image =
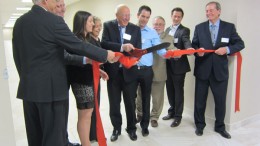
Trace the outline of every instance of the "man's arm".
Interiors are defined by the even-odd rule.
[[[61,17],[55,26],[55,32],[53,32],[56,40],[59,45],[69,51],[79,55],[85,56],[94,60],[101,62],[106,62],[108,58],[109,59],[113,58],[113,53],[108,53],[107,51],[101,48],[95,46],[87,42],[84,42],[78,39],[70,30],[62,18]]]

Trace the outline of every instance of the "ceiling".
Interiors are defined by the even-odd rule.
[[[0,0],[0,21],[3,28],[13,27],[12,26],[12,25],[15,21],[15,18],[19,17],[22,14],[28,11],[29,10],[17,10],[17,8],[31,8],[32,4],[33,6],[32,0]],[[65,0],[66,5],[70,5],[71,4],[80,1],[78,0]],[[7,23],[10,23],[10,25],[7,25]],[[28,1],[26,2],[21,2],[23,1]]]

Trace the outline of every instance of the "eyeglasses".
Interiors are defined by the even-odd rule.
[[[162,23],[155,23],[152,25],[157,26],[164,26],[166,24]]]

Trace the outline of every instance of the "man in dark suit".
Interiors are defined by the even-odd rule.
[[[178,127],[181,122],[184,105],[184,86],[186,73],[190,71],[190,67],[187,55],[184,55],[169,59],[166,61],[167,71],[167,75],[166,86],[169,104],[170,104],[170,108],[168,110],[168,115],[167,115],[162,119],[164,120],[168,120],[172,118],[174,118],[174,120],[171,125],[171,127]],[[181,8],[177,7],[178,8],[175,8],[171,11],[172,25],[166,29],[166,33],[167,33],[173,37],[173,39],[174,47],[181,50],[190,49],[191,49],[190,32],[189,28],[185,27],[181,24],[184,14],[183,10]]]
[[[110,116],[111,122],[114,128],[111,138],[111,142],[117,140],[119,135],[121,134],[122,118],[120,111],[121,96],[121,92],[123,92],[123,98],[124,100],[127,119],[127,126],[126,130],[131,140],[137,140],[136,129],[135,102],[137,86],[135,85],[136,75],[137,67],[135,66],[129,69],[127,69],[118,63],[111,64],[109,63],[104,64],[105,70],[108,74],[110,78],[107,83],[107,87],[109,99],[110,109]],[[116,52],[128,52],[134,48],[141,48],[141,33],[139,27],[129,22],[130,18],[130,12],[129,8],[125,5],[118,5],[116,9],[116,19],[104,23],[103,30],[101,45],[104,48],[108,50],[112,50]]]
[[[216,119],[215,124],[215,131],[219,133],[222,136],[229,139],[231,138],[230,134],[225,130],[225,123],[224,123],[226,108],[226,97],[229,74],[228,69],[228,60],[227,55],[233,54],[240,51],[244,48],[244,43],[236,31],[234,24],[233,24],[220,20],[221,8],[220,4],[217,2],[209,2],[206,6],[206,14],[208,21],[198,24],[195,28],[194,36],[192,42],[192,46],[196,49],[200,48],[204,49],[215,50],[215,53],[200,53],[196,54],[194,74],[196,78],[195,89],[195,97],[194,114],[196,129],[195,133],[199,136],[203,135],[203,130],[206,125],[204,116],[206,107],[206,102],[208,94],[208,88],[210,87],[212,91],[214,97],[215,105],[215,115]]]
[[[52,14],[55,9],[56,5],[59,0],[33,0],[34,4],[31,10],[22,16],[17,20],[13,29],[13,55],[15,63],[20,79],[17,95],[18,98],[23,100],[24,115],[28,142],[28,146],[55,146],[68,145],[67,141],[66,132],[67,128],[66,125],[68,118],[68,91],[67,80],[64,57],[64,50],[60,48],[67,48],[67,50],[90,58],[102,62],[106,62],[106,60],[113,61],[114,55],[113,51],[107,51],[89,44],[81,41],[73,34],[65,23],[62,17]]]

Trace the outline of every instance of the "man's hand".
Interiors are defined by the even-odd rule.
[[[218,49],[214,52],[218,55],[223,55],[227,54],[227,50],[226,47],[222,47]]]
[[[111,51],[112,50],[107,50],[108,54],[107,56],[107,60],[109,63],[113,63],[118,61],[120,57],[121,56],[115,56],[115,52]]]
[[[200,55],[200,57],[204,56],[204,53],[197,53],[199,57]],[[206,50],[203,48],[198,48],[201,50]]]
[[[193,48],[188,48],[185,50],[196,50]],[[193,55],[194,53],[190,54],[188,55]]]
[[[126,52],[128,52],[134,49],[135,49],[133,45],[129,43],[125,44],[122,44],[122,49]]]
[[[109,50],[107,50],[108,54],[107,55],[107,61],[110,63],[114,63],[115,53],[113,51]]]
[[[92,59],[86,57],[86,64],[92,64]]]

